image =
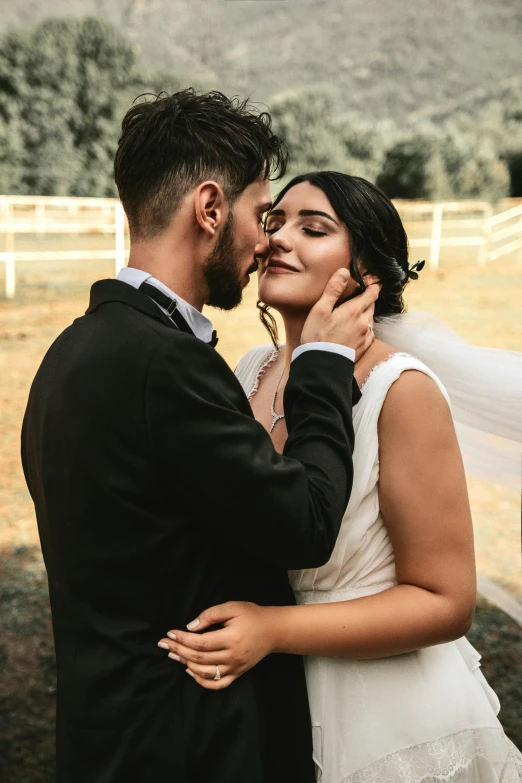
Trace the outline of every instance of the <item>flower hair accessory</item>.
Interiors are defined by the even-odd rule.
[[[419,272],[424,268],[425,264],[425,260],[421,260],[423,261],[418,261],[414,264],[410,266],[406,274],[409,279],[416,280],[419,278]]]

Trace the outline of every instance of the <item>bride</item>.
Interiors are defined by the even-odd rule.
[[[295,177],[278,196],[265,224],[270,249],[259,270],[260,313],[272,339],[272,345],[255,348],[242,359],[236,371],[259,422],[269,431],[277,450],[283,452],[287,433],[282,404],[292,351],[299,344],[303,323],[332,273],[342,265],[350,267],[355,295],[364,285],[365,274],[377,275],[383,286],[375,309],[375,337],[367,349],[356,357],[355,376],[363,395],[354,409],[354,486],[331,561],[320,568],[289,572],[298,606],[266,607],[237,601],[207,610],[199,618],[198,632],[218,623],[225,627],[205,635],[205,652],[198,643],[202,637],[175,629],[170,648],[203,688],[225,688],[266,655],[277,652],[304,655],[312,721],[317,779],[325,783],[372,783],[438,781],[494,783],[522,782],[522,755],[505,735],[496,716],[501,705],[479,670],[479,655],[465,638],[473,619],[476,589],[472,526],[464,470],[446,388],[431,367],[404,351],[403,291],[410,278],[416,278],[420,265],[408,266],[407,236],[393,204],[379,189],[362,179],[329,171]],[[477,367],[479,382],[469,406],[480,419],[481,391],[493,382]],[[269,306],[281,313],[286,333],[286,346],[280,346]],[[440,361],[435,340],[423,340],[427,355]],[[415,346],[419,331],[410,324],[410,343]],[[514,436],[501,431],[499,440]],[[461,426],[470,430],[470,417]],[[218,665],[222,679],[214,679]]]

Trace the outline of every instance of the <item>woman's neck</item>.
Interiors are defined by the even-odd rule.
[[[307,314],[302,315],[282,316],[285,332],[286,342],[285,363],[287,372],[289,372],[291,361],[292,353],[301,343],[301,335],[307,316]]]

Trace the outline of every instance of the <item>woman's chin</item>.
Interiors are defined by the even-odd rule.
[[[258,291],[258,299],[265,304],[274,310],[282,314],[287,313],[308,313],[316,302],[310,302],[308,298],[304,301],[290,294],[284,295],[280,292],[279,293],[260,287]]]
[[[258,299],[277,311],[309,311],[315,304],[323,293],[324,284],[318,284],[307,275],[295,274],[268,274],[266,272],[258,277]]]

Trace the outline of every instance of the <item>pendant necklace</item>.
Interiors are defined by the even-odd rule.
[[[277,414],[275,411],[275,405],[279,386],[286,370],[286,366],[284,366],[283,371],[278,382],[272,401],[271,410],[272,421],[272,425],[269,432],[272,433],[276,424],[281,420],[285,418],[284,412],[281,414]]]

